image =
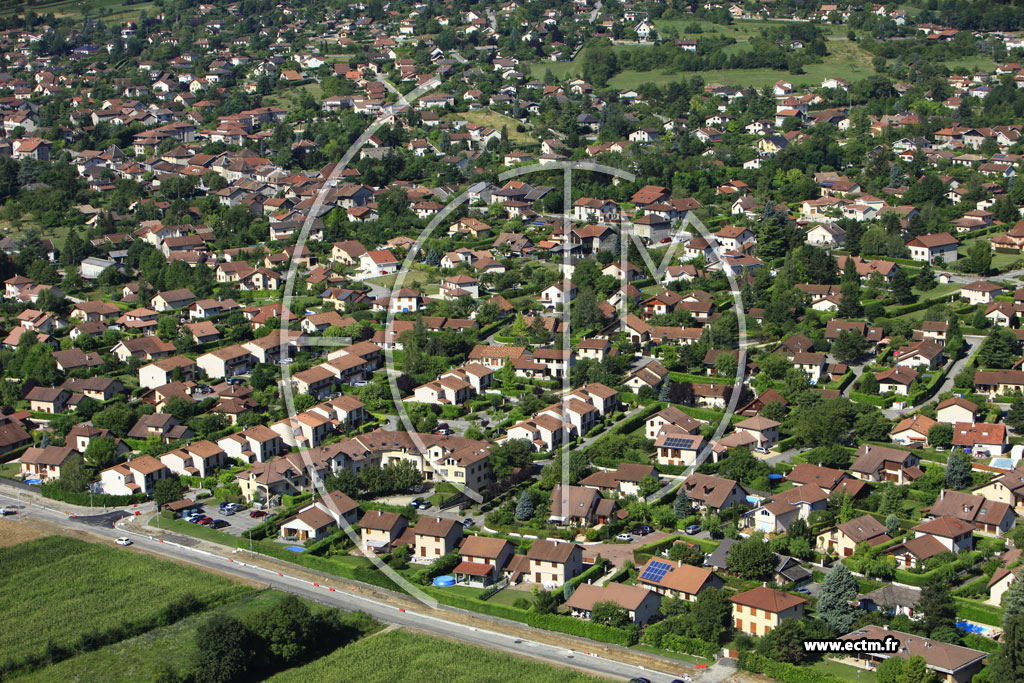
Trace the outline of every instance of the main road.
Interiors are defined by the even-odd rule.
[[[25,500],[0,491],[0,505],[20,508],[20,516],[35,518],[79,531],[85,530],[110,540],[125,536],[131,539],[135,548],[248,581],[255,582],[326,605],[350,611],[361,610],[381,622],[420,630],[476,646],[500,650],[552,664],[571,667],[593,675],[623,680],[642,677],[657,683],[665,683],[681,675],[685,665],[674,666],[664,659],[664,669],[676,668],[680,673],[668,674],[589,653],[586,639],[564,637],[581,649],[572,649],[515,634],[530,628],[510,621],[510,633],[474,626],[434,615],[447,613],[471,622],[489,621],[496,627],[501,627],[499,620],[440,606],[435,610],[425,606],[421,609],[397,606],[388,602],[383,589],[372,589],[373,598],[358,592],[355,586],[338,579],[326,578],[320,583],[285,572],[283,565],[280,571],[249,562],[247,553],[237,552],[231,557],[159,538],[130,528],[134,525],[116,521],[118,514],[113,513],[92,517],[74,517],[55,509],[34,504],[25,505]],[[602,644],[593,643],[595,648],[606,648]],[[714,670],[717,680],[722,672]],[[17,523],[8,519],[0,523]],[[713,672],[708,671],[709,682]]]

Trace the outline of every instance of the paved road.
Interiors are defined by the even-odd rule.
[[[897,419],[905,413],[917,410],[927,404],[939,401],[939,396],[954,389],[956,375],[963,370],[969,360],[978,350],[985,337],[978,335],[970,335],[964,337],[967,347],[966,353],[955,362],[945,378],[941,387],[936,391],[932,397],[920,405],[901,410],[895,409],[884,410],[883,414],[889,419]]]
[[[22,514],[71,528],[92,523],[92,531],[111,540],[125,535],[131,538],[136,549],[165,556],[247,580],[253,581],[327,605],[347,610],[361,610],[382,622],[421,630],[474,645],[501,650],[553,664],[572,667],[594,675],[624,679],[643,676],[657,683],[667,682],[678,676],[684,668],[681,664],[675,673],[667,674],[586,653],[587,641],[583,639],[571,639],[580,644],[580,650],[572,650],[547,643],[525,639],[500,632],[498,620],[472,616],[494,622],[496,630],[483,629],[437,617],[422,610],[399,608],[383,599],[370,598],[354,592],[355,588],[334,590],[285,573],[280,573],[245,562],[244,552],[232,558],[160,540],[124,525],[109,528],[93,525],[99,520],[70,517],[61,512],[30,504]],[[0,504],[20,500],[0,492]],[[439,611],[455,614],[459,611],[441,607]],[[384,591],[377,590],[373,594],[383,596]]]

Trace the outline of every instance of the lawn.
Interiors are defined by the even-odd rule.
[[[430,282],[435,279],[434,273],[414,269],[406,272],[402,284],[403,287],[412,287],[421,286]],[[398,281],[399,274],[397,273],[392,275],[369,279],[364,281],[386,288],[393,289]]]
[[[289,109],[298,105],[301,92],[308,92],[312,97],[314,101],[319,102],[322,98],[322,89],[319,83],[312,82],[297,86],[289,87],[272,94],[265,98],[267,103]]]
[[[451,114],[445,118],[453,121],[464,120],[478,125],[492,127],[500,132],[503,126],[507,126],[508,135],[511,142],[518,145],[532,145],[538,142],[526,132],[517,132],[516,127],[520,122],[514,119],[496,112],[486,110],[480,111]]]
[[[829,674],[843,680],[855,683],[874,683],[877,677],[873,671],[862,669],[838,662],[829,660],[823,660],[807,666],[812,670],[816,671],[823,674]]]
[[[509,680],[524,683],[581,683],[601,680],[573,671],[519,658],[512,655],[401,630],[394,630],[370,637],[341,649],[312,663],[283,672],[267,679],[271,683],[314,683],[343,680],[359,681],[363,683],[391,683],[395,681],[416,681],[420,683],[504,683]]]
[[[17,463],[6,463],[1,465],[0,466],[0,478],[11,479],[19,479],[20,467]]]
[[[0,564],[4,569],[0,584],[0,672],[13,671],[45,656],[48,649],[88,650],[151,630],[164,616],[167,605],[188,598],[194,599],[203,608],[218,605],[250,590],[232,581],[205,572],[110,545],[89,543],[60,536],[52,536],[0,549]]]

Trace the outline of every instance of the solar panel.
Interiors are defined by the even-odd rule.
[[[691,448],[694,442],[694,439],[670,438],[666,438],[665,442],[665,446],[669,448],[681,448],[686,449]]]
[[[652,560],[643,572],[639,578],[644,580],[648,580],[654,582],[660,582],[671,569],[671,565],[663,562]]]

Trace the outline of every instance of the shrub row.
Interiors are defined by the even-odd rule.
[[[486,602],[448,592],[443,589],[427,586],[422,589],[440,602],[453,607],[519,622],[535,627],[564,633],[602,642],[624,645],[631,644],[632,636],[625,630],[581,620],[564,615],[552,614],[541,614],[498,603]]]
[[[782,662],[777,662],[754,652],[741,652],[738,659],[738,667],[742,670],[763,674],[774,680],[784,683],[843,683],[843,679],[808,668]]]
[[[717,644],[696,638],[667,633],[662,636],[659,644],[661,648],[672,651],[699,656],[708,659],[714,659],[719,648]]]
[[[1003,613],[1001,608],[980,601],[962,597],[953,597],[957,607],[957,615],[959,618],[993,626],[1001,626]]]
[[[38,487],[42,496],[75,505],[86,506],[115,507],[129,505],[146,501],[146,494],[136,494],[125,496],[102,494],[91,494],[81,491],[68,491],[61,489],[57,483],[43,483]]]

